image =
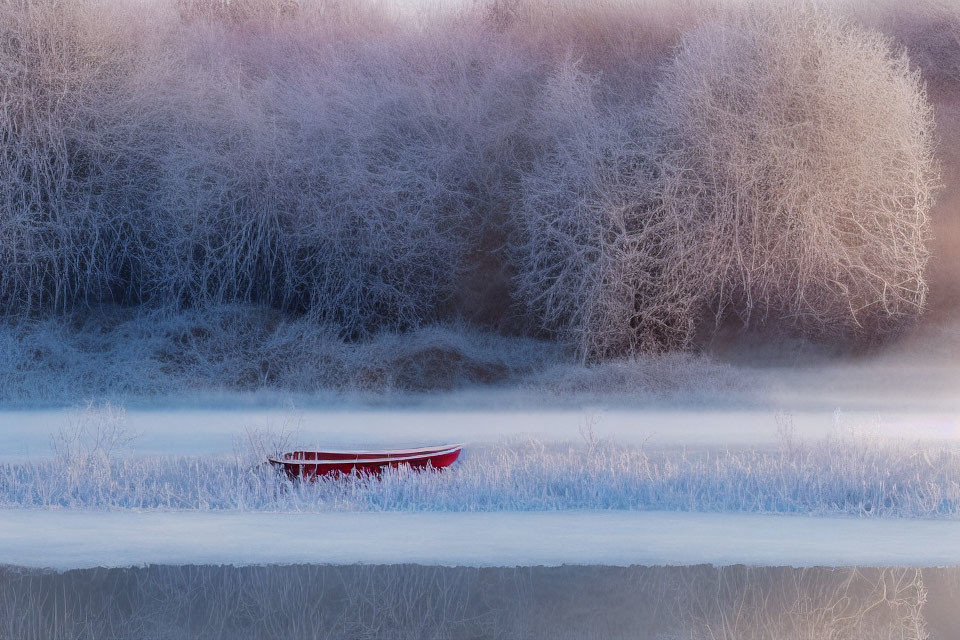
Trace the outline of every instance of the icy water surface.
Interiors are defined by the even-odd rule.
[[[181,639],[340,638],[475,638],[692,640],[789,638],[793,639],[954,640],[960,623],[960,570],[956,569],[732,567],[575,566],[504,568],[432,567],[409,565],[312,565],[255,567],[161,565],[127,569],[94,569],[59,572],[0,567],[0,637],[142,640]]]

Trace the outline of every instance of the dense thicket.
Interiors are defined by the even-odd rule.
[[[906,54],[894,54],[888,39],[817,10],[756,8],[750,12],[732,12],[685,35],[651,107],[660,147],[653,158],[659,175],[654,190],[666,219],[677,220],[683,232],[671,236],[669,275],[678,280],[680,289],[705,300],[714,318],[733,313],[744,321],[791,326],[814,338],[875,339],[903,327],[923,311],[927,289],[925,274],[930,211],[939,176],[934,154],[934,118],[918,71],[911,70]]]
[[[477,318],[502,329],[554,335],[588,358],[689,347],[698,328],[730,315],[821,338],[874,338],[910,322],[924,307],[929,208],[936,179],[930,111],[920,78],[883,37],[821,11],[750,6],[734,10],[706,1],[553,5],[519,0],[396,9],[327,0],[278,1],[162,0],[134,5],[123,1],[0,0],[0,309],[9,317],[22,318],[109,303],[171,309],[249,302],[299,314],[352,338],[458,317]]]

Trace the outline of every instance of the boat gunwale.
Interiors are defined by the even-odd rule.
[[[389,455],[402,454],[425,453],[448,450],[454,448],[463,448],[467,443],[452,443],[446,445],[417,448],[397,449],[359,450],[336,450],[328,449],[320,450],[298,449],[294,451],[325,453],[341,455],[353,454],[362,455],[378,453]]]
[[[463,445],[455,445],[450,448],[446,449],[399,457],[372,458],[360,459],[322,459],[312,460],[290,459],[280,459],[269,457],[268,462],[275,464],[305,466],[303,465],[330,466],[349,465],[353,466],[364,465],[375,463],[398,462],[408,462],[412,460],[428,459],[450,454],[462,450]]]

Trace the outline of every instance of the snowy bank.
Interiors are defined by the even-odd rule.
[[[565,564],[640,565],[745,564],[759,566],[947,566],[960,564],[960,522],[871,520],[757,515],[700,514],[653,512],[416,513],[334,513],[310,514],[0,510],[0,564],[64,570],[99,566],[118,567],[152,564],[377,564],[410,563],[450,566],[557,566]]]

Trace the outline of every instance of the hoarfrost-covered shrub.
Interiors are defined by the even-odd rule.
[[[91,202],[90,191],[96,172],[82,144],[82,127],[88,115],[84,108],[84,96],[98,91],[103,85],[110,48],[91,26],[96,14],[96,4],[80,5],[49,0],[29,2],[0,1],[0,307],[26,313],[43,308],[63,309],[76,300],[96,299],[112,283],[108,266],[112,259],[112,230]]]
[[[465,249],[465,216],[470,201],[460,192],[459,175],[465,161],[444,105],[433,104],[434,94],[420,86],[421,78],[396,59],[386,60],[371,52],[353,51],[359,69],[346,69],[347,61],[332,56],[319,66],[312,59],[318,51],[290,52],[303,57],[301,69],[276,59],[262,71],[267,77],[240,91],[219,76],[249,82],[241,68],[253,63],[242,59],[223,63],[211,74],[197,68],[197,82],[177,77],[185,87],[167,95],[170,116],[180,113],[194,134],[186,137],[164,130],[162,138],[176,142],[161,149],[162,177],[153,205],[140,228],[152,228],[155,255],[149,256],[144,277],[150,297],[165,303],[205,305],[248,300],[308,314],[320,322],[341,325],[349,335],[364,335],[376,329],[409,327],[436,316],[437,305],[452,295]]]
[[[517,207],[516,292],[538,327],[576,346],[584,359],[691,347],[701,327],[736,315],[745,325],[768,326],[820,340],[878,340],[914,319],[924,309],[929,213],[939,174],[933,154],[933,117],[920,78],[884,37],[816,9],[755,6],[727,10],[686,33],[651,99],[628,104],[613,99],[596,76],[587,75],[569,63],[548,79],[530,128],[540,134],[541,148],[522,182]]]
[[[447,70],[476,63],[469,52],[452,61],[443,43],[429,49],[421,37],[385,35],[382,49],[347,39],[334,47],[310,37],[290,42],[267,29],[249,28],[239,35],[200,22],[190,26],[172,69],[160,68],[146,80],[154,104],[148,113],[129,113],[127,132],[136,132],[129,145],[143,156],[141,175],[156,174],[140,208],[130,214],[131,222],[147,240],[141,244],[132,302],[177,307],[252,302],[304,314],[321,324],[341,326],[348,337],[365,337],[377,330],[409,328],[437,318],[440,306],[454,296],[471,237],[469,217],[478,200],[474,192],[476,156],[467,141],[478,106],[475,99],[482,84]]]
[[[689,348],[700,326],[733,314],[752,324],[786,324],[812,337],[878,337],[914,317],[924,305],[927,219],[935,179],[930,114],[919,80],[882,37],[812,10],[752,6],[724,13],[714,1],[570,3],[560,8],[542,0],[493,1],[427,11],[371,3],[316,0],[165,0],[133,4],[119,0],[0,0],[0,314],[16,321],[110,305],[176,312],[244,305],[280,310],[353,340],[462,318],[506,331],[551,334],[577,350],[583,360]],[[930,54],[947,35],[921,45]]]
[[[597,81],[569,62],[549,79],[536,111],[535,130],[542,131],[543,148],[532,168],[523,178],[517,212],[518,232],[513,254],[517,263],[516,294],[540,327],[576,347],[582,359],[592,360],[638,351],[654,351],[684,345],[690,332],[686,298],[682,295],[664,295],[664,243],[676,230],[651,204],[651,175],[646,156],[650,133],[644,129],[642,111],[633,107],[613,108],[598,96]]]
[[[387,19],[359,24],[319,3],[306,3],[298,21],[278,21],[287,3],[155,2],[137,11],[111,0],[80,6],[40,0],[0,5],[0,312],[18,318],[106,303],[174,310],[250,302],[304,315],[354,338],[435,321],[460,293],[465,260],[476,243],[487,206],[502,206],[499,148],[512,120],[512,92],[528,85],[522,56],[490,43],[468,25],[424,23],[417,28]]]
[[[686,34],[651,106],[652,120],[660,138],[656,192],[665,217],[680,222],[670,250],[670,273],[697,289],[703,303],[718,320],[733,314],[748,325],[770,325],[814,338],[875,340],[906,325],[923,311],[927,289],[924,273],[928,257],[929,213],[939,174],[933,154],[933,115],[918,73],[911,70],[905,53],[893,53],[886,37],[848,23],[822,10],[752,5],[746,10],[734,10]]]

